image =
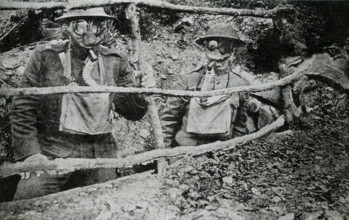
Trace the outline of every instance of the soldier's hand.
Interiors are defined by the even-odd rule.
[[[248,92],[239,92],[239,99],[241,102],[245,102],[248,101],[249,97],[250,97]]]
[[[143,75],[142,77],[141,86],[145,88],[154,88],[156,86],[156,82],[153,76],[151,75],[146,74],[148,75]]]
[[[143,73],[140,71],[135,71],[136,80],[137,78],[139,79],[140,77],[140,82],[142,87],[147,88],[154,88],[156,86],[156,82],[153,73],[153,68],[149,65],[145,65],[145,67],[143,69]]]
[[[48,161],[48,159],[45,155],[38,153],[33,155],[32,155],[28,157],[23,161],[27,162],[41,162]]]

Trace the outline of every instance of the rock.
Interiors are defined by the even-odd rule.
[[[229,219],[238,220],[244,220],[245,218],[241,216],[238,215],[234,210],[223,208],[218,208],[216,211],[217,214],[214,214],[218,217]]]
[[[182,192],[186,192],[190,190],[188,189],[190,189],[188,185],[185,184],[181,184],[179,187],[179,188]]]
[[[349,79],[346,74],[349,68],[349,56],[343,48],[339,57],[335,58],[331,57],[328,53],[318,54],[314,54],[310,59],[310,63],[311,63],[304,73],[308,76],[317,77],[321,78],[327,82],[341,87],[342,89],[349,90]],[[301,63],[300,67],[303,65]]]
[[[224,183],[231,184],[233,183],[233,178],[230,176],[226,177],[223,177],[222,180]]]
[[[348,95],[344,93],[340,95],[337,98],[336,104],[335,105],[337,110],[342,111],[344,111],[346,108],[348,101],[347,103],[348,99]]]
[[[344,219],[339,212],[332,210],[334,211],[328,210],[327,210],[325,214],[326,219],[331,220],[342,220]]]
[[[160,74],[160,78],[164,80],[168,78],[167,77],[165,74]]]
[[[179,189],[175,188],[171,188],[167,190],[166,193],[170,201],[170,202],[175,203],[177,200],[181,195],[181,191]]]
[[[107,220],[112,218],[112,213],[109,211],[103,211],[94,219],[97,220]]]
[[[303,214],[301,219],[304,220],[310,220],[317,219],[324,213],[321,211],[316,211],[318,212],[306,213]]]
[[[18,67],[19,66],[18,61],[16,58],[12,57],[7,57],[9,58],[4,59],[2,63],[4,68],[9,69],[14,69]]]
[[[263,105],[259,110],[259,115],[258,119],[257,128],[260,129],[265,126],[271,123],[276,120],[276,119],[279,115],[278,111],[273,107],[271,106]]]
[[[183,220],[190,219],[212,219],[212,215],[211,212],[210,212],[207,210],[201,210],[203,209],[199,210],[192,215],[194,216],[188,217],[190,216],[185,216],[185,218],[182,217],[181,219]]]
[[[278,220],[294,220],[295,216],[294,217],[294,213],[291,213],[287,214],[278,218]]]
[[[252,85],[257,86],[262,84],[269,83],[279,80],[279,76],[278,74],[274,72],[255,75],[249,72],[242,70],[241,66],[235,66],[232,71],[236,72],[238,74]],[[259,92],[255,92],[253,93],[255,96],[263,98],[268,100],[276,104],[280,101],[281,97],[281,91],[279,87],[273,88],[275,89]]]
[[[16,75],[18,76],[22,76],[24,72],[25,68],[24,66],[19,66],[16,70]]]
[[[248,133],[252,133],[256,131],[257,130],[255,126],[254,120],[249,116],[248,115],[246,124],[248,132]]]
[[[140,136],[145,139],[146,139],[150,136],[150,132],[148,130],[144,129],[140,129]]]
[[[272,198],[274,199],[270,200],[275,203],[278,203],[283,200],[279,197],[277,196],[276,196]]]
[[[258,196],[262,195],[261,194],[261,193],[257,188],[253,188],[253,186],[251,189],[252,193]]]
[[[260,108],[261,108],[262,104],[260,101],[254,98],[252,98],[252,100],[248,102],[248,112],[255,113],[257,113]]]
[[[178,60],[178,55],[174,53],[171,53],[170,56],[170,58],[174,60]]]
[[[252,93],[255,95],[264,99],[266,99],[272,102],[272,103],[279,104],[279,102],[281,98],[281,91],[280,87],[276,87],[276,88],[270,90],[259,92]],[[251,83],[251,85],[259,85],[267,83],[275,82],[275,81],[279,80],[279,76],[277,73],[271,72],[272,73],[262,74],[257,76]]]
[[[194,19],[191,15],[190,17],[184,17],[178,21],[174,25],[174,32],[177,33],[178,33],[184,30],[186,26],[189,27],[187,26],[192,26],[194,23]]]

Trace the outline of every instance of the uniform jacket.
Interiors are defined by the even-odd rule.
[[[188,119],[189,107],[190,98],[178,97],[167,97],[165,108],[161,116],[161,120],[164,136],[164,141],[166,146],[169,147],[177,145],[192,146],[213,142],[218,140],[222,140],[222,137],[203,137],[193,133],[189,133],[186,131]],[[204,76],[207,71],[206,67],[202,66],[196,70],[187,74],[180,75],[171,89],[196,91],[200,91],[205,78]],[[237,103],[231,103],[237,107],[236,116],[232,118],[232,129],[233,127],[232,135],[236,136],[244,134],[246,130],[247,110],[246,101],[238,97],[237,99]],[[219,76],[215,76],[215,82],[214,89],[220,89],[240,86],[249,85],[248,81],[241,77],[238,73],[231,70],[226,74]],[[237,119],[233,121],[233,118]],[[224,137],[227,138],[232,138],[230,137]]]
[[[75,135],[62,132],[59,131],[62,98],[62,94],[51,94],[53,95],[31,96],[18,96],[13,99],[13,112],[11,117],[14,157],[17,160],[23,159],[31,155],[38,153],[53,157],[68,157],[73,150],[82,151],[89,148],[95,151],[94,155],[87,155],[82,157],[114,157],[116,153],[116,145],[114,139],[110,133],[98,135]],[[70,83],[68,79],[63,75],[64,69],[58,54],[67,50],[67,45],[53,44],[52,43],[37,47],[26,66],[23,76],[18,87],[42,87],[63,86]],[[110,86],[130,87],[134,86],[134,75],[126,57],[113,49],[110,49],[100,46],[96,52],[102,55],[105,72],[105,83]],[[147,111],[146,102],[142,96],[129,94],[116,94],[111,96],[116,112],[130,120],[138,120],[142,118]],[[78,57],[82,56],[72,49],[71,54],[71,65],[72,75],[78,85],[87,86],[82,78],[82,70],[84,66],[83,60]],[[100,79],[97,64],[92,70],[91,76],[98,83]]]

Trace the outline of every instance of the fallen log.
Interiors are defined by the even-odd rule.
[[[301,65],[299,68],[295,69],[294,73],[277,81],[256,86],[245,86],[228,88],[208,91],[194,91],[174,90],[170,90],[155,88],[126,88],[122,87],[102,86],[93,87],[89,86],[65,86],[51,87],[39,88],[35,87],[29,88],[0,88],[0,96],[4,96],[7,97],[11,96],[28,95],[45,95],[52,94],[75,93],[138,93],[142,93],[150,95],[153,94],[157,94],[173,96],[201,97],[208,97],[212,96],[223,95],[240,92],[256,92],[268,90],[277,87],[283,86],[289,84],[303,76],[309,65]],[[305,63],[309,61],[304,61]]]
[[[183,155],[187,155],[191,156],[196,155],[201,155],[208,152],[213,152],[221,150],[231,150],[236,146],[261,137],[283,126],[285,121],[285,116],[280,116],[277,120],[254,133],[232,139],[227,141],[221,142],[219,141],[214,143],[197,146],[185,146],[168,149],[158,149],[126,157],[125,158],[109,159],[100,158],[96,159],[81,159],[77,158],[59,159],[41,162],[20,162],[13,164],[3,164],[0,168],[0,177],[3,177],[24,172],[46,171],[50,174],[62,174],[71,172],[77,170],[99,168],[121,168],[130,166],[144,162],[161,158],[173,157]]]
[[[201,7],[181,5],[177,5],[162,1],[156,0],[101,0],[97,1],[91,0],[86,1],[69,1],[69,3],[55,2],[33,2],[11,1],[4,1],[0,2],[0,9],[45,9],[54,8],[61,9],[65,8],[69,9],[76,8],[84,8],[104,6],[108,6],[114,4],[134,4],[137,6],[141,6],[161,9],[174,10],[180,12],[190,13],[209,14],[218,14],[236,16],[248,16],[268,18],[272,18],[281,10],[287,9],[282,7],[277,7],[273,9],[245,9],[223,8],[217,8]]]

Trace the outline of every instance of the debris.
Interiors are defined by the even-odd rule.
[[[252,193],[258,196],[262,195],[261,194],[261,192],[256,188],[251,188]]]
[[[223,177],[222,181],[225,182],[223,183],[232,184],[233,183],[233,179],[230,175],[229,177]]]
[[[278,218],[278,220],[294,220],[295,216],[294,213],[290,213],[288,214],[287,214]]]
[[[329,220],[342,220],[344,219],[338,211],[336,211],[326,210],[325,215],[325,217]]]
[[[140,129],[140,136],[145,139],[146,139],[150,136],[150,132],[146,129]]]

